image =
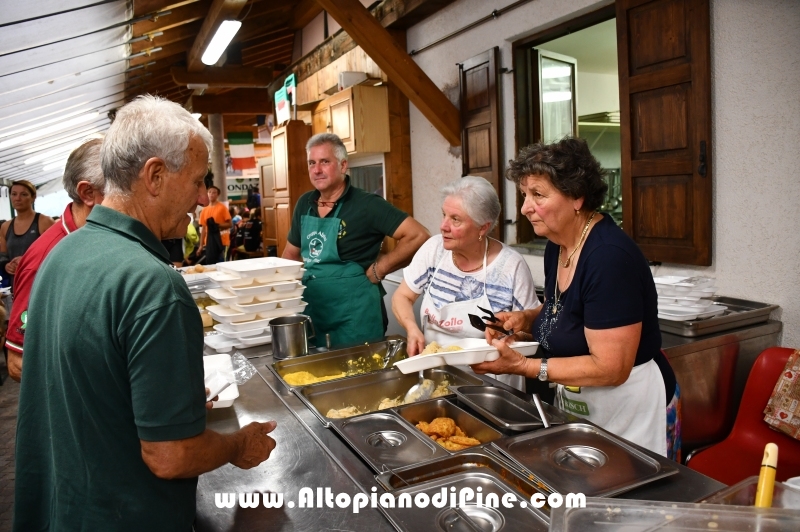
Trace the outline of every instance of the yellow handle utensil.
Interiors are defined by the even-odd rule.
[[[764,455],[762,461],[755,497],[755,506],[758,507],[768,508],[772,506],[773,493],[778,456],[778,448],[776,444],[772,443],[768,443],[765,448]]]

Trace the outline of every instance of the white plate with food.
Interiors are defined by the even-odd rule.
[[[493,361],[500,357],[496,348],[486,343],[486,339],[476,338],[467,338],[441,346],[434,341],[426,347],[426,351],[437,348],[436,352],[425,353],[399,361],[394,364],[402,373],[407,374],[445,365],[469,365],[489,361]],[[531,356],[535,354],[539,346],[539,342],[516,342],[509,345],[509,347],[519,352],[524,356]]]

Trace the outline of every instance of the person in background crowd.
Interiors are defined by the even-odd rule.
[[[5,344],[8,351],[8,369],[10,377],[19,382],[21,378],[22,368],[24,336],[26,328],[30,293],[41,264],[50,252],[64,237],[85,225],[86,219],[94,206],[100,204],[103,199],[105,183],[100,163],[100,150],[103,140],[93,139],[83,144],[72,152],[67,161],[63,178],[63,186],[72,201],[66,208],[59,223],[55,224],[33,243],[20,260],[16,272],[14,286],[14,297]]]
[[[16,217],[0,225],[0,275],[5,278],[13,285],[13,277],[22,256],[39,236],[52,226],[55,222],[49,217],[35,212],[34,207],[36,196],[36,187],[31,183],[24,180],[13,182],[10,191],[10,197],[12,205],[16,212]]]
[[[209,256],[207,252],[205,264],[214,264],[222,260],[226,253],[227,248],[230,244],[230,236],[228,231],[232,226],[232,219],[227,207],[222,203],[217,201],[220,193],[220,189],[212,185],[208,190],[208,205],[203,208],[199,218],[199,223],[202,228],[200,237],[201,239],[198,248],[198,256],[208,244],[209,229],[208,224],[208,219],[213,219],[218,229],[223,249],[221,256]]]
[[[242,246],[244,251],[251,252],[257,251],[261,248],[262,240],[262,225],[260,209],[253,209],[251,213],[250,219],[245,223],[242,230],[243,236],[243,242]]]
[[[257,186],[253,186],[248,189],[248,194],[246,203],[246,207],[250,210],[258,209],[261,205],[261,196],[259,192],[259,188]]]
[[[283,257],[304,262],[307,270],[302,283],[307,286],[303,298],[309,303],[305,313],[312,317],[317,335],[330,334],[332,346],[363,343],[384,337],[388,321],[383,300],[385,291],[380,283],[386,275],[406,265],[430,235],[421,224],[380,197],[352,186],[347,175],[347,150],[339,137],[334,134],[324,133],[313,136],[306,145],[310,181],[316,190],[301,195],[295,208]],[[398,243],[391,252],[378,256],[385,236],[393,237]]]
[[[229,209],[230,214],[233,227],[232,229],[236,227],[241,223],[243,219],[240,213],[239,207],[236,205],[232,205]]]
[[[25,348],[25,378],[21,384],[16,439],[16,458],[13,530],[191,531],[195,517],[197,476],[228,463],[247,470],[266,460],[276,445],[270,434],[276,422],[253,422],[235,432],[223,435],[206,429],[202,321],[185,281],[171,266],[161,239],[184,237],[193,206],[209,201],[204,181],[212,138],[209,132],[180,105],[146,94],[121,107],[103,142],[100,159],[107,186],[103,205],[94,207],[84,228],[67,236],[51,253],[40,269],[31,294]]]

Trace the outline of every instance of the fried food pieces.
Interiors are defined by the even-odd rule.
[[[442,346],[435,341],[427,345],[424,349],[420,354],[421,355],[443,352],[450,352],[462,350],[464,349],[456,345],[446,346]]]
[[[455,420],[447,417],[440,417],[433,420],[429,423],[421,420],[416,427],[446,449],[452,451],[459,451],[477,445],[481,444],[480,440],[467,436],[463,430],[455,424]]]

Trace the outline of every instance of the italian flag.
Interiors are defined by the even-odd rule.
[[[254,141],[252,132],[230,132],[228,135],[228,141],[231,159],[232,159],[232,169],[239,170],[256,168],[256,162],[254,148]]]

